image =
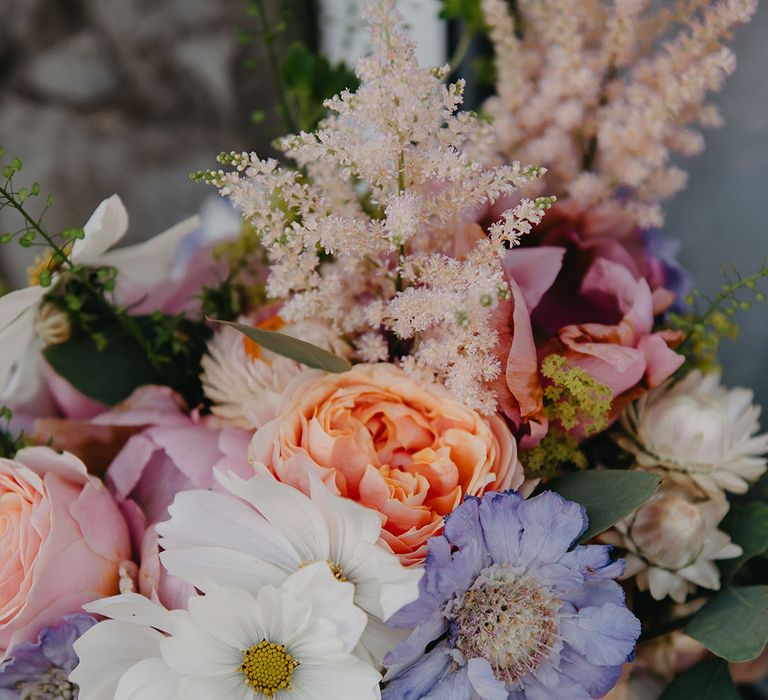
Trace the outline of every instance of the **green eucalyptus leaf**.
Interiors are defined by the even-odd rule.
[[[67,342],[48,346],[43,353],[46,359],[55,371],[79,391],[90,398],[112,406],[128,397],[135,388],[143,384],[163,383],[139,344],[129,337],[111,336],[101,350],[93,338],[86,334],[78,334]]]
[[[732,504],[727,515],[718,527],[729,534],[733,542],[741,546],[743,553],[738,557],[718,562],[721,573],[721,584],[726,585],[730,583],[735,575],[748,560],[763,553],[768,550],[768,505],[760,502],[755,502],[745,506]]]
[[[631,513],[651,497],[660,486],[660,477],[655,474],[639,471],[615,470],[593,470],[573,473],[553,479],[545,484],[543,488],[557,492],[566,499],[580,503],[586,507],[590,525],[579,541],[585,541],[605,530]]]
[[[768,586],[730,587],[720,592],[695,614],[685,629],[685,633],[698,641],[715,654],[729,661],[738,662],[752,660],[761,654],[768,641]]]
[[[695,665],[675,678],[673,682],[666,688],[659,700],[739,700],[740,696],[733,682],[726,662],[721,659],[708,659]]]
[[[293,359],[310,367],[319,369],[334,373],[342,373],[352,368],[349,361],[310,343],[284,334],[233,322],[210,320],[228,325],[238,330],[252,340],[266,349],[279,355]]]

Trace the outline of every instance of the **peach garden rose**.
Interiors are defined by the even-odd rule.
[[[453,400],[441,386],[419,384],[401,370],[389,364],[361,364],[342,374],[310,373],[290,389],[293,397],[279,416],[256,432],[249,448],[249,460],[266,464],[280,480],[307,491],[306,470],[316,473],[330,490],[378,511],[383,521],[382,538],[407,566],[424,560],[427,539],[442,530],[443,519],[468,495],[519,487],[524,479],[514,439],[503,421],[496,416],[485,417]]]
[[[0,458],[0,656],[20,642],[33,641],[44,626],[59,622],[64,615],[80,611],[83,604],[118,592],[120,563],[131,558],[127,526],[118,508],[104,484],[88,474],[83,463],[72,454],[61,454],[47,447],[31,447],[19,451],[14,460]]]

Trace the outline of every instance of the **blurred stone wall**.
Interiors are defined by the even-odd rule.
[[[237,39],[237,28],[252,29],[244,0],[0,0],[0,144],[9,155],[23,159],[25,179],[40,181],[44,192],[54,192],[57,201],[46,220],[52,229],[82,224],[101,199],[117,191],[124,199],[131,218],[131,239],[147,238],[193,212],[212,190],[188,180],[188,172],[215,165],[215,155],[221,150],[253,148],[263,153],[276,133],[269,122],[255,127],[248,117],[256,108],[271,113],[271,83],[267,68],[245,69],[246,56],[264,60]],[[6,245],[0,253],[0,273],[7,282],[23,281],[28,251]],[[0,212],[0,229],[8,221]]]

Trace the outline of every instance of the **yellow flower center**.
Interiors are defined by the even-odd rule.
[[[325,560],[335,578],[339,581],[343,583],[348,582],[348,580],[345,576],[342,566],[331,560]],[[317,562],[302,562],[299,566],[299,568],[303,568]]]
[[[263,640],[243,652],[243,661],[239,669],[244,676],[247,684],[256,692],[262,693],[268,697],[274,696],[277,691],[290,688],[292,672],[300,665],[287,651],[284,645],[276,644]]]
[[[45,269],[54,272],[60,268],[61,263],[54,260],[55,251],[49,247],[42,255],[36,257],[32,265],[27,270],[28,286],[36,286],[40,284],[41,275]],[[68,255],[74,245],[70,242],[63,246],[62,250]]]

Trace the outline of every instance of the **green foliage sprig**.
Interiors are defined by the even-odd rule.
[[[598,382],[582,369],[569,365],[564,356],[550,353],[541,363],[541,375],[550,382],[544,390],[544,413],[550,422],[549,431],[539,445],[525,452],[522,459],[529,476],[552,477],[567,465],[580,469],[587,469],[588,461],[581,448],[579,441],[569,432],[578,426],[582,428],[585,438],[600,432],[608,426],[612,399],[612,393],[609,387]]]
[[[71,258],[72,245],[85,236],[83,228],[68,228],[58,232],[50,232],[43,220],[54,201],[50,194],[36,212],[33,205],[41,196],[41,188],[37,181],[28,187],[18,186],[15,181],[24,168],[20,159],[14,158],[4,165],[1,161],[0,211],[9,208],[18,215],[18,229],[0,234],[0,244],[16,242],[24,248],[39,247],[46,249],[29,270],[29,283],[50,289],[41,303],[54,306],[66,316],[70,331],[47,346],[43,353],[59,374],[88,396],[107,403],[116,403],[141,384],[151,383],[168,385],[180,392],[192,406],[202,401],[202,391],[198,376],[200,358],[212,333],[203,320],[159,313],[137,316],[132,314],[130,307],[119,305],[114,296],[118,272],[116,268],[109,266],[94,267],[79,265]]]
[[[291,133],[313,130],[326,113],[324,104],[325,99],[345,89],[354,90],[359,84],[353,71],[343,63],[333,65],[315,49],[317,31],[312,22],[305,21],[316,12],[315,4],[309,0],[292,0],[282,4],[277,18],[272,18],[264,0],[246,0],[246,13],[258,23],[259,35],[255,36],[249,32],[241,30],[239,34],[240,43],[253,45],[260,40],[264,47],[277,99],[276,111],[281,118],[285,130]],[[246,62],[246,67],[257,70],[263,70],[263,63],[255,58],[249,58]],[[256,123],[262,122],[266,117],[264,110],[255,110],[250,117]],[[295,31],[297,27],[305,27],[304,36]]]
[[[757,289],[760,281],[768,276],[768,264],[764,260],[759,270],[752,275],[744,276],[734,267],[722,269],[724,280],[719,293],[712,298],[695,289],[686,299],[686,303],[692,308],[689,312],[668,314],[666,324],[673,329],[683,332],[683,340],[677,350],[687,359],[679,372],[686,373],[692,369],[700,369],[706,372],[718,369],[717,355],[722,338],[735,338],[738,333],[738,325],[732,317],[739,312],[750,310],[754,303],[765,301],[767,295]]]

